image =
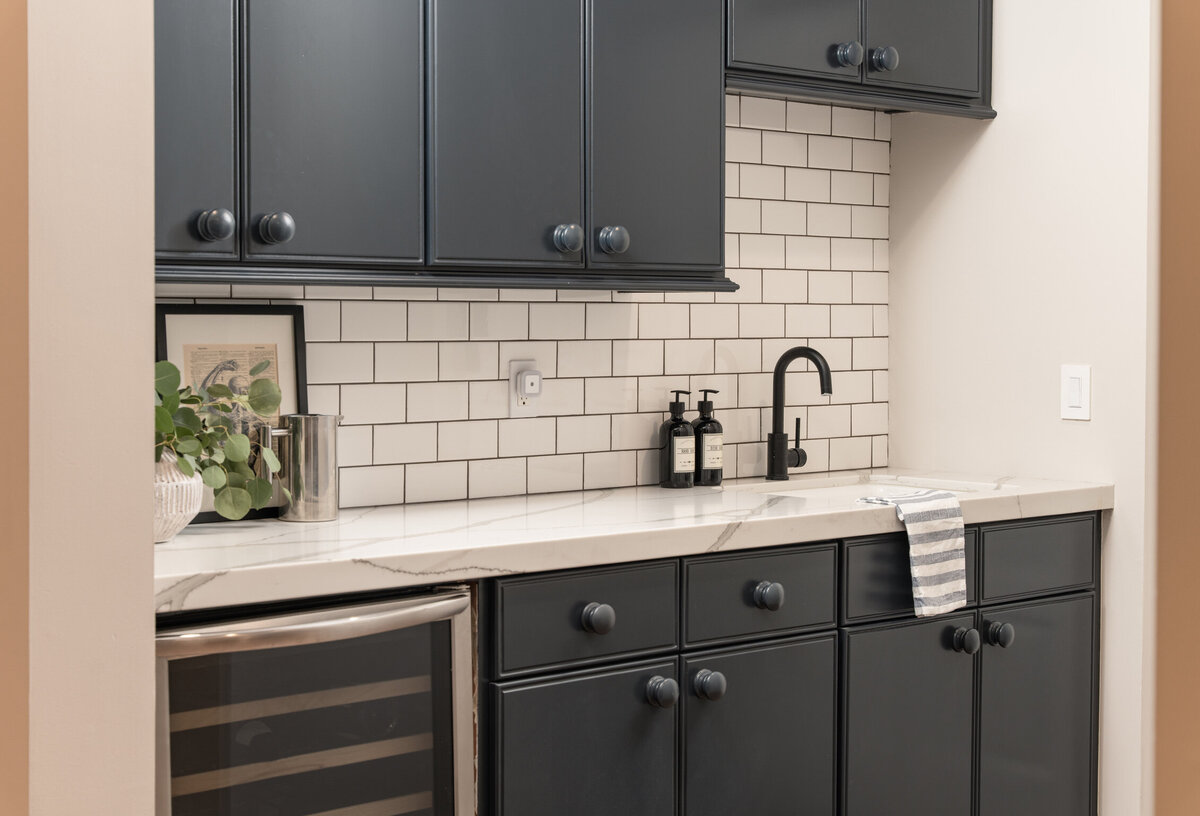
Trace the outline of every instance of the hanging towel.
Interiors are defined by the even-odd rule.
[[[909,542],[914,608],[917,617],[928,617],[953,611],[966,606],[965,538],[960,504],[956,495],[948,491],[925,490],[899,496],[862,498],[861,502],[895,505],[899,520],[905,524]]]

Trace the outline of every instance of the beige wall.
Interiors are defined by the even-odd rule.
[[[29,81],[29,252],[30,423],[29,696],[29,812],[38,816],[96,814],[147,816],[153,812],[153,742],[152,461],[148,451],[152,419],[148,400],[152,355],[153,220],[152,1],[32,0],[28,3]]]
[[[1151,690],[1152,559],[1149,439],[1153,433],[1153,290],[1156,273],[1149,236],[1157,231],[1151,171],[1156,161],[1155,3],[1079,0],[1008,0],[995,4],[995,121],[989,124],[920,115],[893,116],[891,328],[891,464],[1115,482],[1117,502],[1103,538],[1101,753],[1101,812],[1110,816],[1151,814],[1149,694]],[[1091,363],[1093,375],[1093,420],[1067,422],[1059,418],[1059,366],[1063,363]]]

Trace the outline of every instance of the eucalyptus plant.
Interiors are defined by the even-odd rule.
[[[160,461],[165,451],[173,451],[180,472],[188,476],[200,473],[204,484],[213,489],[215,510],[223,517],[234,520],[243,518],[250,510],[265,508],[273,494],[272,481],[257,475],[249,462],[256,454],[271,475],[280,471],[280,462],[271,447],[269,436],[255,442],[239,429],[234,415],[248,412],[261,418],[271,417],[279,408],[281,395],[278,385],[268,378],[253,379],[246,393],[235,393],[225,384],[212,384],[195,390],[190,386],[181,386],[180,370],[167,360],[155,365],[155,462]],[[250,377],[257,377],[269,367],[270,361],[263,361],[250,370]],[[290,501],[291,495],[284,489],[285,496]]]

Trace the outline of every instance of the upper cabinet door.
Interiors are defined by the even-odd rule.
[[[433,0],[431,37],[432,61],[430,239],[432,264],[530,266],[582,266],[583,246],[582,138],[583,4],[577,0],[519,0],[503,3],[462,0]]]
[[[589,258],[592,265],[661,268],[719,269],[722,263],[723,170],[722,147],[724,92],[722,64],[723,33],[721,0],[594,0],[592,5],[589,146],[590,167]]]
[[[423,27],[422,0],[246,0],[245,47],[247,212],[245,222],[246,256],[257,259],[317,259],[372,263],[421,262],[423,253]]]
[[[861,47],[858,2],[851,0],[729,0],[729,67],[796,75],[814,75],[824,78],[842,78],[857,82],[861,71],[855,46]]]
[[[234,13],[233,0],[155,0],[156,248],[159,256],[236,259],[238,202],[236,163]]]
[[[971,97],[981,95],[981,0],[864,0],[864,45],[866,49],[866,84]]]

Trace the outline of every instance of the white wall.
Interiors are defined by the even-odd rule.
[[[151,406],[147,398],[152,362],[153,232],[152,3],[148,0],[30,0],[28,7],[29,66],[30,552],[30,813],[42,816],[113,814],[148,816],[153,812],[154,669],[153,664]],[[22,396],[12,384],[5,399]]]
[[[1103,540],[1101,756],[1101,812],[1113,816],[1150,813],[1148,695],[1153,687],[1148,657],[1151,596],[1147,437],[1153,432],[1151,346],[1147,337],[1155,331],[1149,295],[1157,273],[1152,254],[1157,140],[1156,3],[1080,0],[1004,0],[995,4],[994,105],[1000,116],[990,124],[921,115],[893,116],[890,435],[893,465],[1115,482],[1117,503]],[[1087,423],[1058,420],[1060,363],[1090,363],[1093,368],[1093,420]]]

